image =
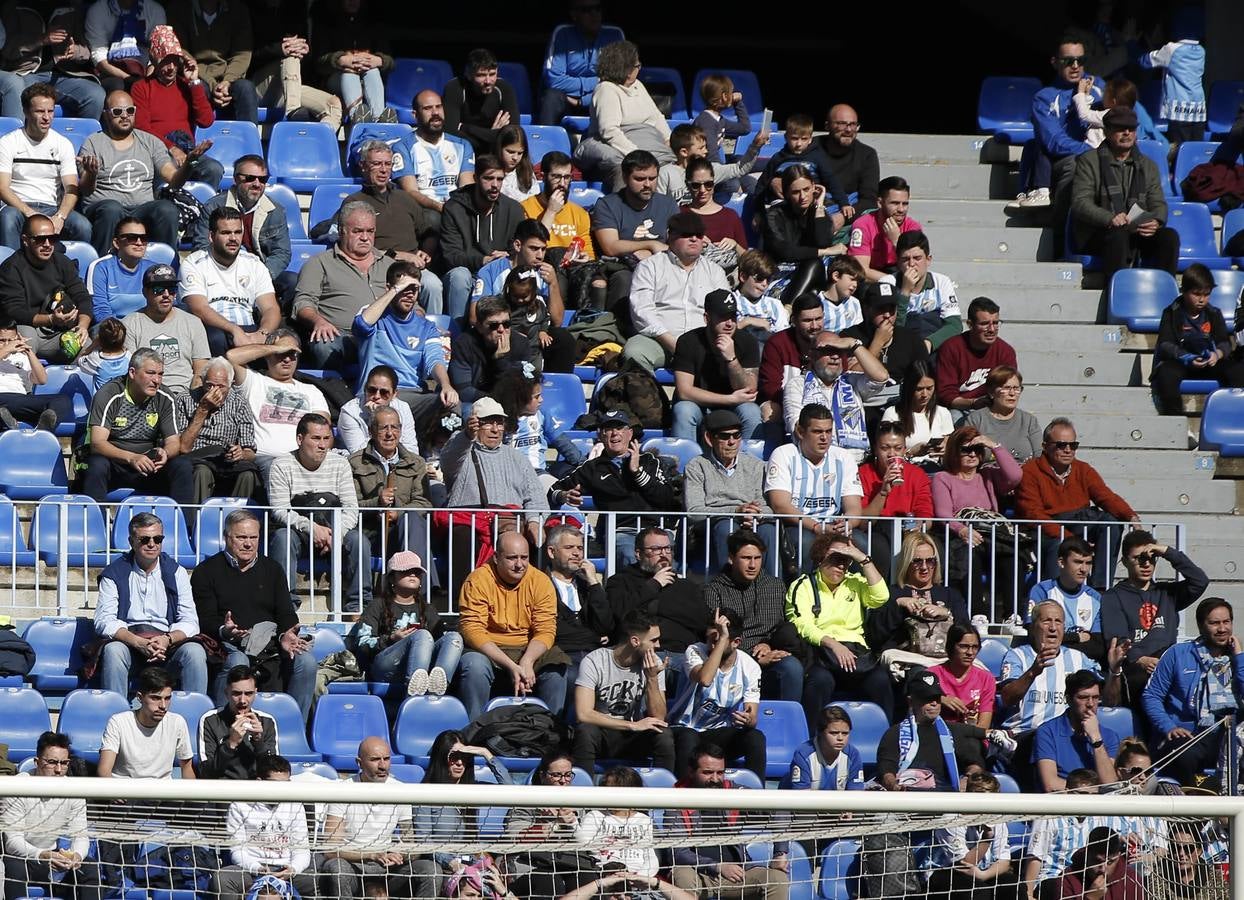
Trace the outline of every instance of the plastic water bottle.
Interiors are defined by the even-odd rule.
[[[915,531],[918,527],[918,521],[912,512],[901,512],[902,520],[902,530],[905,532],[910,532]]]

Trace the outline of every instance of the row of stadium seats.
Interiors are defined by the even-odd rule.
[[[1169,201],[1166,225],[1177,232],[1180,240],[1177,270],[1181,272],[1194,263],[1200,263],[1212,269],[1225,269],[1232,265],[1234,259],[1222,255],[1216,236],[1210,207],[1203,203],[1178,201]],[[1072,245],[1073,231],[1070,227],[1066,229],[1066,244],[1063,258],[1067,261],[1081,263],[1085,272],[1100,271],[1100,261],[1098,257],[1077,251]]]

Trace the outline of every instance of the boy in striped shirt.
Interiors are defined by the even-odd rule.
[[[1029,897],[1041,897],[1041,886],[1044,881],[1058,878],[1070,863],[1073,855],[1087,844],[1090,831],[1098,824],[1094,816],[1062,816],[1036,819],[1033,825],[1024,873],[1024,879]],[[1077,769],[1068,774],[1067,787],[1069,792],[1096,793],[1101,781],[1097,773],[1088,769]]]
[[[738,309],[738,329],[747,331],[763,345],[770,335],[790,327],[789,316],[779,297],[767,294],[770,282],[777,270],[776,265],[771,257],[762,250],[752,249],[740,255],[737,269],[738,286],[733,293]]]

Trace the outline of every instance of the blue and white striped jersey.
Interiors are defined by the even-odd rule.
[[[1067,674],[1083,669],[1089,669],[1101,677],[1100,665],[1077,650],[1062,646],[1059,654],[1035,679],[1022,699],[1017,710],[1011,713],[1002,727],[1015,734],[1023,734],[1033,731],[1043,723],[1060,715],[1067,709],[1064,686]],[[1036,652],[1031,645],[1011,647],[1003,658],[999,688],[1019,677],[1035,662]]]
[[[1076,592],[1069,592],[1061,586],[1057,578],[1040,581],[1031,589],[1029,597],[1029,606],[1024,619],[1025,624],[1031,623],[1032,612],[1036,604],[1048,600],[1058,601],[1064,610],[1066,627],[1068,631],[1074,630],[1101,633],[1100,611],[1101,607],[1101,598],[1099,593],[1086,583]]]
[[[424,140],[415,131],[394,145],[393,174],[394,180],[413,175],[417,181],[419,192],[442,203],[448,199],[450,193],[459,186],[459,177],[463,172],[474,172],[474,151],[470,144],[461,138],[445,134],[435,145]]]
[[[843,496],[863,496],[857,465],[849,452],[831,444],[820,463],[814,464],[804,456],[797,444],[793,442],[774,449],[765,472],[764,491],[780,490],[789,492],[794,506],[809,516],[829,519],[840,514]]]

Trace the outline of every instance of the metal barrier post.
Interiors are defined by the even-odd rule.
[[[57,600],[57,616],[67,616],[69,611],[67,600],[69,568],[67,550],[69,539],[69,529],[67,519],[69,512],[69,505],[63,501],[58,504],[58,546],[56,588]],[[83,508],[83,526],[85,531],[85,508]]]
[[[332,510],[333,536],[331,543],[329,570],[329,581],[331,594],[330,602],[332,621],[342,621],[342,568],[341,564],[342,556],[342,546],[345,536],[341,531],[341,510],[338,506]],[[309,558],[314,559],[316,554],[313,542],[309,554]],[[363,567],[360,563],[360,577]],[[367,567],[370,568],[370,560]]]

